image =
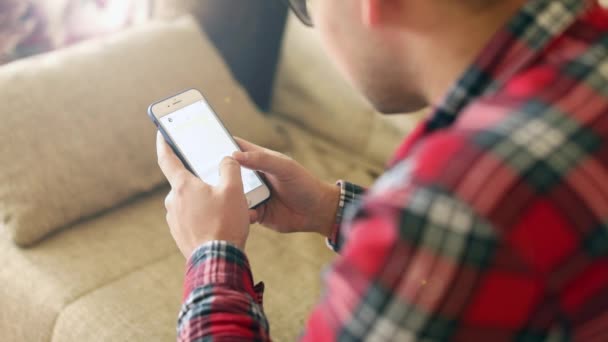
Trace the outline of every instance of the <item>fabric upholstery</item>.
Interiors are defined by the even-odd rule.
[[[30,249],[20,249],[11,242],[7,230],[0,228],[0,260],[4,265],[0,270],[0,333],[3,341],[162,341],[174,339],[176,320],[181,298],[185,259],[179,255],[165,223],[163,201],[168,189],[162,188],[150,194],[138,198],[123,206],[80,223],[74,227],[53,236]],[[278,235],[256,224],[252,229],[247,251],[255,276],[266,283],[265,309],[273,325],[273,336],[278,341],[294,341],[303,328],[304,321],[320,293],[319,273],[334,256],[321,237],[308,234]],[[302,129],[280,120],[274,121],[289,138],[285,152],[303,164],[316,175],[329,181],[344,177],[368,186],[380,168],[363,160],[347,157],[344,151]]]
[[[287,7],[280,1],[252,0],[157,0],[154,3],[154,17],[159,18],[171,18],[186,13],[191,13],[198,19],[201,26],[215,45],[237,79],[244,87],[258,106],[265,111],[269,110],[273,84],[287,13]]]
[[[184,257],[177,252],[162,259],[155,261],[100,287],[66,306],[57,319],[52,341],[70,342],[87,341],[175,341],[174,327],[176,320],[175,312],[181,301],[181,282],[180,271],[184,266]]]
[[[3,341],[50,341],[55,320],[64,307],[102,286],[121,278],[126,274],[177,252],[164,221],[164,208],[162,198],[166,190],[160,190],[155,194],[135,201],[125,207],[85,221],[40,243],[33,248],[21,249],[12,242],[6,229],[0,228],[0,259],[3,265],[0,269],[0,335]],[[97,315],[97,309],[92,308],[91,315]],[[175,276],[179,276],[181,270],[176,270]],[[166,296],[172,295],[167,291]]]
[[[155,129],[146,116],[147,105],[187,88],[198,88],[203,92],[233,134],[275,148],[281,145],[281,138],[251,103],[244,91],[237,85],[214,48],[200,33],[197,24],[191,19],[187,18],[176,22],[151,24],[102,40],[89,42],[67,49],[10,64],[0,68],[0,82],[3,123],[0,127],[0,146],[4,147],[0,159],[0,226],[5,227],[18,245],[31,245],[49,233],[83,218],[109,208],[137,194],[150,190],[165,181],[156,164],[155,144]]]
[[[420,118],[420,114],[395,117],[384,117],[378,113],[346,82],[325,53],[316,31],[305,27],[292,15],[288,20],[273,98],[272,111],[291,119],[312,131],[353,151],[360,153],[377,163],[384,163],[398,144]]]

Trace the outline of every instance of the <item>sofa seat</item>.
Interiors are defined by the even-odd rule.
[[[0,273],[0,329],[2,341],[165,341],[175,339],[175,326],[182,293],[182,284],[185,261],[176,248],[165,223],[163,201],[168,189],[164,187],[149,194],[141,196],[120,207],[61,231],[32,248],[22,249],[15,246],[5,230],[0,230],[0,260],[4,261]],[[322,238],[308,234],[279,235],[257,225],[252,227],[247,249],[256,281],[263,280],[266,284],[265,309],[271,322],[271,333],[276,341],[295,340],[303,328],[306,316],[319,295],[321,288],[319,273],[333,258],[333,253],[327,249]],[[353,157],[331,144],[286,121],[272,119],[289,140],[286,153],[302,163],[316,175],[329,181],[344,178],[368,185],[382,167]]]

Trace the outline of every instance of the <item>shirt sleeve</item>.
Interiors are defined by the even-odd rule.
[[[254,285],[247,257],[240,249],[225,241],[212,241],[201,246],[194,252],[188,262],[184,288],[184,301],[179,315],[177,331],[178,341],[199,341],[203,340],[224,341],[246,340],[269,341],[269,328],[262,304],[264,284]]]
[[[441,341],[453,338],[461,315],[476,318],[477,303],[468,303],[465,298],[470,298],[496,246],[495,233],[491,226],[465,203],[448,192],[436,188],[408,186],[400,189],[389,188],[366,196],[352,219],[343,225],[349,232],[349,242],[344,245],[340,256],[325,277],[325,292],[309,319],[303,341],[366,340],[395,341]],[[483,320],[483,307],[478,316]]]
[[[357,206],[364,194],[366,190],[365,188],[349,182],[340,180],[336,183],[341,189],[340,201],[336,216],[335,224],[334,224],[331,236],[327,238],[326,242],[329,248],[336,252],[340,252],[341,249],[344,243],[347,239],[346,231],[341,228],[343,220],[348,214],[355,211]]]
[[[478,283],[483,280],[493,282],[494,273],[486,271],[499,243],[492,225],[452,193],[435,187],[409,185],[371,189],[341,220],[348,243],[342,242],[341,254],[325,275],[325,292],[311,315],[302,336],[302,341],[367,340],[447,340],[454,337],[459,324],[475,324],[483,321],[490,310],[500,310],[485,293],[481,293],[482,299],[468,301],[479,289]],[[185,299],[178,323],[179,341],[270,340],[268,324],[262,305],[262,285],[254,286],[247,258],[239,249],[225,242],[215,241],[201,246],[190,259],[186,276]],[[510,289],[492,289],[490,293],[506,294]],[[468,335],[459,340],[476,340]],[[346,194],[351,185],[345,183]]]
[[[188,261],[184,287],[184,301],[179,315],[177,331],[179,341],[194,341],[210,339],[214,341],[252,340],[259,341],[270,341],[268,322],[263,310],[263,283],[254,285],[247,257],[240,249],[225,241],[212,241],[201,246],[195,251]],[[332,237],[327,240],[329,246],[335,251],[339,251],[346,238],[340,235],[340,226],[348,211],[355,207],[366,189],[348,182],[340,181],[336,184],[341,187],[340,202]]]

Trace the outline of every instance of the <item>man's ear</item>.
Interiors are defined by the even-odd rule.
[[[370,28],[374,28],[383,25],[392,25],[395,23],[392,21],[399,17],[398,14],[402,8],[401,0],[361,0],[361,12],[364,25]]]

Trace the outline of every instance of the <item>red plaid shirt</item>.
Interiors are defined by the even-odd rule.
[[[343,183],[344,218],[333,244],[340,253],[326,279],[326,292],[309,319],[303,341],[399,340],[516,341],[608,341],[608,13],[596,1],[572,0],[530,0],[496,36],[423,125],[399,149],[388,170],[367,193],[350,183]],[[246,256],[239,249],[218,240],[201,246],[189,261],[185,290],[186,298],[178,323],[179,340],[269,340],[268,324],[262,309],[261,287],[254,287]]]

